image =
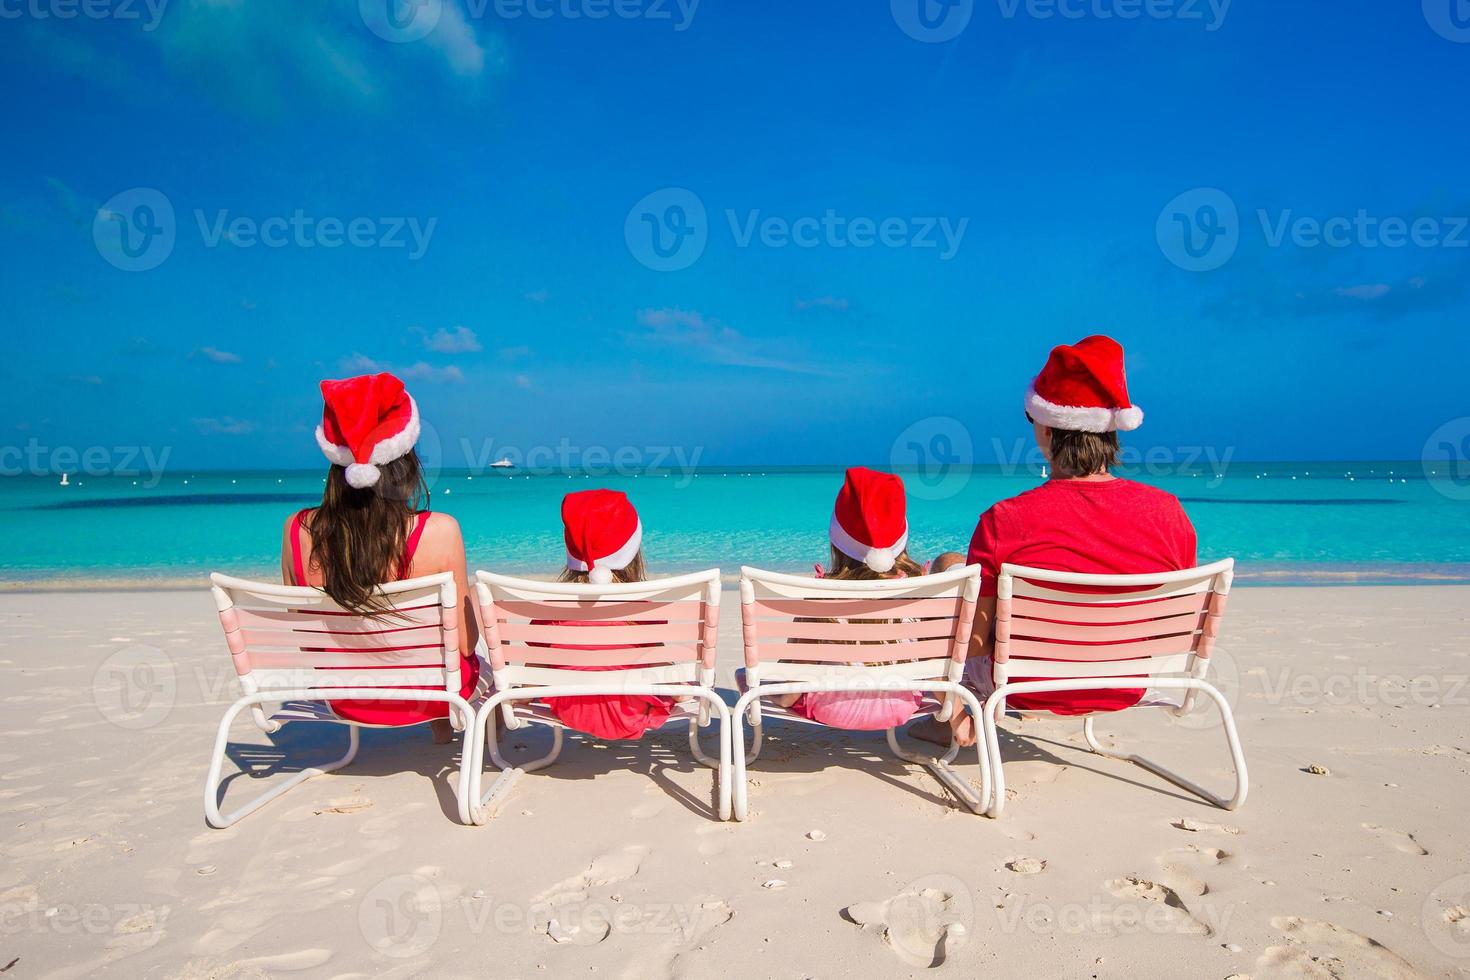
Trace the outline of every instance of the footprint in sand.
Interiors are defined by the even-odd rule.
[[[841,910],[842,917],[866,931],[879,934],[887,946],[908,965],[925,968],[937,968],[967,942],[974,919],[974,905],[970,890],[960,879],[945,875],[930,875],[909,884],[895,896],[885,901],[858,903]]]
[[[1404,959],[1374,939],[1328,922],[1291,916],[1282,916],[1271,919],[1271,926],[1286,934],[1291,945],[1267,947],[1257,964],[1273,976],[1309,978],[1326,977],[1371,977],[1383,980],[1417,980],[1421,975]],[[1325,954],[1314,952],[1313,947],[1327,947]]]
[[[553,942],[592,945],[606,939],[612,929],[605,908],[598,903],[589,904],[590,893],[594,889],[630,879],[636,875],[649,851],[647,847],[634,845],[594,859],[586,870],[546,889],[531,901],[538,910],[535,929]]]
[[[1230,854],[1222,849],[1191,844],[1184,847],[1168,851],[1159,857],[1164,873],[1165,883],[1179,894],[1198,898],[1210,893],[1209,884],[1192,873],[1192,869],[1216,867],[1230,858]]]
[[[1239,835],[1242,831],[1237,827],[1226,824],[1211,821],[1188,818],[1182,818],[1171,823],[1175,828],[1196,833],[1212,832],[1230,835]]]
[[[1419,844],[1411,833],[1380,825],[1365,823],[1362,828],[1379,837],[1392,848],[1401,853],[1416,856],[1428,856],[1430,852]]]
[[[1221,864],[1230,859],[1230,853],[1222,849],[1189,844],[1184,847],[1171,850],[1165,853],[1160,859],[1164,864],[1187,863],[1205,866],[1215,866]]]
[[[1119,898],[1157,903],[1172,911],[1174,931],[1183,934],[1208,937],[1214,935],[1214,929],[1199,918],[1191,911],[1174,888],[1136,876],[1131,875],[1105,882],[1104,886],[1110,893]]]
[[[1055,782],[1068,767],[1041,761],[1021,761],[1006,766],[1006,782],[1018,785],[1025,784],[1032,785],[1040,785]]]
[[[700,840],[697,846],[697,852],[702,856],[711,856],[719,854],[725,850],[731,835],[733,825],[728,823],[708,824],[694,831]]]
[[[709,969],[683,969],[683,957],[691,951],[702,952],[706,941],[715,930],[733,918],[735,912],[723,899],[708,898],[700,901],[691,911],[677,917],[670,931],[674,938],[674,945],[651,951],[635,960],[621,976],[631,980],[669,980],[688,975],[709,975]],[[644,927],[645,938],[652,929]]]

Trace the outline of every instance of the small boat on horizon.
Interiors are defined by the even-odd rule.
[[[502,457],[502,458],[490,464],[491,468],[514,468],[514,464],[507,458]]]
[[[66,487],[71,485],[69,481],[69,475],[63,471],[59,482],[59,486]]]

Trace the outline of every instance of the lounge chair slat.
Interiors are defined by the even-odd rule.
[[[1027,658],[1081,662],[1109,661],[1192,652],[1197,641],[1197,634],[1183,634],[1178,636],[1117,642],[1080,643],[1052,642],[1013,638],[1008,646],[1012,673],[1024,673],[1024,667],[1016,665],[1016,661]]]
[[[498,632],[502,642],[524,641],[579,646],[628,645],[667,642],[692,642],[703,627],[699,621],[670,623],[646,623],[624,624],[616,621],[585,625],[555,625],[532,622],[502,622]]]
[[[671,622],[701,619],[703,601],[682,599],[666,601],[648,601],[642,600],[601,602],[568,598],[548,598],[540,601],[511,599],[497,599],[495,608],[502,622],[510,622],[509,616],[528,620],[557,621],[575,621]]]
[[[771,599],[755,599],[750,605],[754,615],[761,617],[789,618],[803,616],[823,618],[880,618],[885,619],[953,617],[958,614],[961,601],[960,597],[940,598],[840,598]]]
[[[1112,602],[1091,601],[1085,604],[1074,603],[1070,600],[1081,597],[1074,593],[1068,593],[1068,602],[1048,601],[1019,597],[1013,599],[1010,609],[1013,616],[1068,623],[1089,624],[1117,624],[1137,622],[1177,615],[1202,612],[1209,598],[1208,592],[1145,602],[1119,601],[1122,597],[1115,595],[1104,597]]]
[[[1198,631],[1203,627],[1206,614],[1202,612],[1188,612],[1183,614],[1133,623],[1111,624],[1108,628],[1108,642],[1152,638]],[[1097,625],[1052,622],[1048,620],[1013,618],[1011,622],[1011,634],[1014,638],[1059,641],[1098,642],[1099,632]]]

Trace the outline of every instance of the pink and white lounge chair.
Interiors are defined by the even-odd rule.
[[[1008,695],[1044,692],[1142,688],[1183,692],[1181,701],[1145,699],[1132,707],[1163,707],[1178,715],[1190,713],[1200,692],[1218,705],[1236,776],[1236,786],[1230,798],[1218,796],[1140,756],[1104,748],[1094,733],[1095,714],[1084,715],[1084,736],[1091,751],[1139,765],[1203,799],[1228,810],[1237,809],[1247,798],[1248,776],[1231,709],[1221,692],[1207,680],[1211,652],[1219,631],[1233,575],[1232,558],[1194,569],[1142,575],[1088,575],[1003,565],[998,581],[993,674],[996,687],[984,709],[984,743],[989,746],[994,777],[988,813],[998,817],[1005,803],[1005,789],[996,722]],[[1107,593],[1080,592],[1068,586],[1106,587]],[[1010,683],[1011,676],[1028,679]]]
[[[469,739],[474,707],[460,696],[459,608],[453,574],[446,572],[380,586],[394,611],[386,618],[365,617],[344,610],[318,588],[276,585],[211,574],[212,591],[243,694],[228,707],[218,727],[204,790],[205,814],[211,827],[226,828],[309,778],[347,766],[358,752],[360,727],[382,727],[344,720],[332,712],[329,701],[357,699],[446,702],[452,726],[466,734],[457,789],[463,800],[468,779]],[[290,721],[329,722],[348,726],[347,753],[336,761],[299,772],[251,802],[227,814],[219,811],[221,772],[233,720],[248,707],[259,730],[271,735]],[[267,717],[263,705],[283,705]],[[403,690],[412,686],[430,690]]]
[[[734,710],[735,785],[733,810],[738,821],[747,818],[745,766],[760,755],[763,715],[809,724],[819,724],[785,709],[761,704],[762,698],[785,694],[829,691],[916,691],[927,695],[914,718],[930,714],[944,721],[967,705],[978,721],[982,708],[976,697],[960,684],[980,585],[978,565],[921,577],[865,581],[820,579],[742,568],[741,591],[745,667],[742,694]],[[957,744],[937,759],[903,750],[892,727],[887,729],[888,747],[901,759],[924,765],[976,814],[983,813],[989,790],[989,760],[983,741],[976,747],[982,783],[979,795],[950,766],[960,750]],[[748,756],[743,750],[742,718],[747,716],[753,729],[753,744]]]
[[[476,587],[495,688],[475,717],[469,791],[460,797],[462,820],[483,825],[494,814],[521,774],[546,767],[560,756],[565,726],[544,702],[548,698],[584,695],[638,694],[673,698],[676,703],[666,722],[687,721],[690,751],[701,764],[718,770],[718,819],[730,818],[730,753],[728,708],[713,689],[720,593],[719,569],[638,583],[600,585],[538,582],[477,571]],[[491,716],[499,709],[508,731],[533,723],[552,727],[554,743],[548,755],[521,765],[511,764],[500,753]],[[721,722],[718,760],[702,752],[697,730],[708,725],[712,713]],[[481,792],[485,748],[500,773],[487,791]],[[586,667],[623,669],[582,670]]]

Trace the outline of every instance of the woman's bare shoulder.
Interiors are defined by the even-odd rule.
[[[438,512],[431,512],[426,519],[422,536],[423,540],[441,544],[462,544],[462,532],[456,519],[450,515]]]

